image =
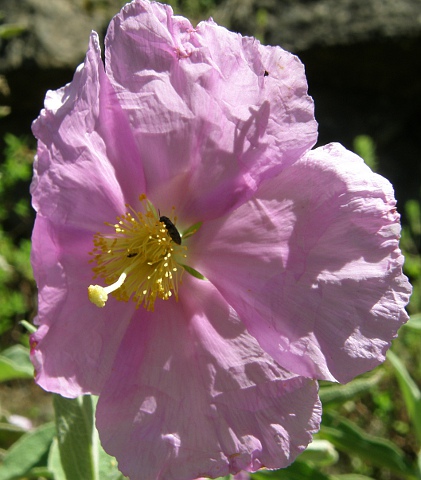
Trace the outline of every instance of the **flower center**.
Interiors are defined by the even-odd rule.
[[[186,257],[187,247],[181,245],[182,238],[175,225],[177,218],[173,216],[174,221],[164,216],[159,216],[155,208],[145,195],[139,197],[144,212],[136,211],[127,204],[129,212],[117,218],[117,224],[106,223],[107,226],[112,227],[114,231],[108,234],[98,233],[94,235],[94,250],[89,254],[94,257],[89,261],[96,264],[93,268],[94,278],[101,277],[108,286],[90,285],[88,289],[89,300],[99,307],[104,307],[110,292],[119,300],[128,301],[131,297],[138,307],[142,304],[148,310],[153,311],[156,298],[167,300],[173,295],[178,299],[178,290],[184,270],[184,262]]]

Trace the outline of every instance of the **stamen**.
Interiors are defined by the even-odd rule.
[[[178,290],[184,270],[183,265],[186,258],[187,247],[181,244],[181,238],[175,225],[176,221],[175,214],[172,221],[167,217],[158,216],[157,211],[145,195],[141,195],[139,199],[143,208],[143,212],[137,211],[127,205],[129,212],[117,218],[116,224],[105,223],[115,231],[108,234],[98,232],[94,237],[94,248],[91,254],[96,265],[93,269],[95,277],[102,277],[109,286],[91,285],[88,289],[88,295],[90,300],[99,307],[104,307],[110,293],[120,301],[127,301],[131,298],[135,301],[138,307],[142,304],[147,309],[153,311],[156,298],[167,300],[172,296],[178,299]]]

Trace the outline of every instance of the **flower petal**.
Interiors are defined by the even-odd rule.
[[[186,18],[174,16],[171,7],[143,0],[139,0],[126,5],[111,23],[106,38],[106,68],[122,106],[129,116],[144,164],[148,190],[155,202],[166,207],[167,190],[173,182],[183,186],[179,215],[197,221],[218,216],[249,198],[263,179],[273,175],[295,160],[315,143],[317,132],[312,100],[307,94],[307,85],[302,64],[296,57],[278,47],[264,47],[256,40],[230,32],[212,21],[202,22],[194,29]]]
[[[98,394],[109,374],[120,341],[135,308],[133,303],[126,304],[110,298],[107,304],[108,317],[101,315],[97,307],[88,301],[87,288],[92,281],[92,271],[90,267],[88,252],[92,247],[92,238],[85,231],[69,227],[58,227],[38,213],[32,239],[32,264],[39,291],[39,310],[35,323],[42,326],[31,337],[31,357],[35,366],[37,383],[46,390],[55,392],[67,397],[75,397],[81,394],[90,393]]]
[[[186,276],[182,288],[188,293],[178,305],[173,299],[157,303],[155,313],[138,310],[124,338],[110,378],[100,396],[97,411],[97,424],[103,446],[111,454],[118,458],[120,469],[133,480],[148,479],[183,480],[202,476],[219,477],[242,470],[255,471],[261,467],[278,468],[288,465],[307,446],[320,421],[320,405],[315,382],[287,373],[263,352],[219,294],[210,283]]]
[[[400,226],[392,187],[387,180],[371,172],[359,157],[335,143],[308,153],[299,161],[263,186],[254,199],[230,215],[203,225],[189,246],[189,261],[217,287],[227,301],[237,312],[251,334],[256,337],[263,349],[285,368],[300,375],[344,382],[382,362],[386,351],[398,328],[408,319],[403,307],[408,303],[411,287],[402,272],[403,257],[398,247]]]
[[[97,34],[92,33],[85,63],[78,68],[72,82],[59,90],[47,92],[45,108],[33,125],[33,133],[38,139],[38,149],[31,189],[35,209],[53,221],[72,224],[77,227],[96,230],[106,221],[112,220],[125,211],[124,202],[134,203],[138,197],[145,190],[142,166],[126,115],[122,110],[111,85],[105,74]]]

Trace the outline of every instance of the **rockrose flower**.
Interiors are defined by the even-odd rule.
[[[39,289],[38,331],[32,337],[32,356],[39,386],[67,397],[88,393],[99,395],[97,425],[104,448],[118,459],[122,472],[134,480],[216,477],[245,470],[286,467],[306,447],[321,421],[316,379],[344,382],[382,362],[390,342],[406,318],[404,308],[411,290],[401,269],[403,259],[398,246],[400,227],[392,187],[385,179],[371,172],[362,160],[336,143],[310,151],[316,141],[317,127],[302,64],[288,52],[230,32],[210,20],[193,27],[185,18],[174,16],[171,7],[142,0],[134,0],[112,20],[105,41],[105,68],[103,63],[97,33],[92,33],[86,58],[69,85],[46,95],[45,108],[32,127],[39,142],[31,194],[37,215],[33,236],[32,262]]]

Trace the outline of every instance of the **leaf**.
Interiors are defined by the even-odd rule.
[[[54,399],[54,406],[56,414],[56,418],[59,458],[62,462],[60,467],[54,445],[49,460],[50,467],[57,477],[57,480],[71,480],[75,479],[92,480],[121,480],[125,478],[118,469],[117,461],[104,451],[100,443],[97,431],[94,425],[94,414],[97,398],[92,396],[84,396],[73,399],[67,399],[55,394]]]
[[[73,399],[65,398],[54,394],[53,401],[56,417],[56,425],[58,442],[62,467],[67,479],[99,480],[98,473],[96,469],[93,447],[93,433],[94,429],[93,420],[93,413],[94,409],[91,396],[84,396]]]
[[[386,468],[401,475],[413,475],[414,471],[405,458],[404,452],[395,445],[391,441],[368,434],[356,425],[343,417],[330,413],[324,413],[319,437],[329,440],[335,447],[351,456],[357,456],[374,465]]]
[[[394,368],[396,375],[405,403],[408,413],[414,427],[418,442],[418,445],[421,445],[421,393],[418,387],[411,377],[405,366],[401,361],[392,351],[388,351],[387,356],[388,359]]]
[[[330,442],[326,440],[314,439],[299,457],[298,460],[301,462],[305,462],[310,463],[314,465],[321,466],[326,466],[331,465],[337,462],[339,455],[335,448]]]
[[[416,314],[412,315],[411,314],[409,321],[405,324],[402,326],[405,328],[409,328],[415,330],[421,330],[421,313]]]
[[[21,378],[28,378],[32,379],[34,375],[34,369],[29,357],[29,350],[21,345],[15,345],[3,351],[0,355],[0,381],[6,381]]]
[[[189,227],[189,228],[182,232],[182,239],[184,240],[189,237],[196,233],[201,227],[202,226],[202,222],[197,222],[197,223]]]
[[[180,264],[186,271],[194,277],[199,279],[202,280],[206,280],[206,278],[196,270],[193,268],[189,266],[182,264]]]
[[[355,398],[358,395],[364,393],[378,383],[382,376],[382,373],[377,373],[367,378],[357,379],[345,385],[320,386],[319,396],[322,402],[324,409],[332,404],[343,403],[348,400]]]
[[[15,23],[10,23],[8,24],[0,25],[0,38],[5,39],[9,39],[20,35],[25,32],[28,28],[24,25]]]
[[[0,422],[0,448],[7,449],[27,432],[27,431],[18,426],[8,423],[4,422]]]
[[[407,216],[412,232],[416,235],[421,235],[421,209],[420,202],[416,200],[408,200],[405,204],[405,212]]]
[[[54,438],[49,452],[48,461],[48,468],[53,474],[55,480],[67,480],[61,463],[59,447],[57,438]]]
[[[365,162],[373,171],[377,171],[377,160],[374,141],[370,136],[366,135],[359,135],[354,138],[353,148],[356,153],[363,158]]]
[[[55,432],[55,427],[53,423],[47,423],[24,435],[8,450],[4,458],[3,463],[0,467],[0,480],[9,480],[26,476],[31,469],[37,464],[48,451],[52,442]]]
[[[371,477],[359,474],[355,474],[351,473],[352,474],[346,474],[336,475],[332,476],[332,480],[376,480]]]
[[[27,474],[28,479],[33,479],[40,480],[38,479],[47,480],[58,480],[56,479],[55,479],[52,473],[48,468],[43,466],[44,467],[35,467],[30,470]],[[20,477],[19,480],[21,480]]]
[[[25,320],[22,320],[18,323],[21,325],[30,333],[35,333],[37,330],[37,328],[32,324]]]
[[[331,476],[323,474],[316,468],[303,462],[296,460],[293,464],[286,468],[274,471],[262,470],[251,475],[252,480],[326,480],[332,480]]]

